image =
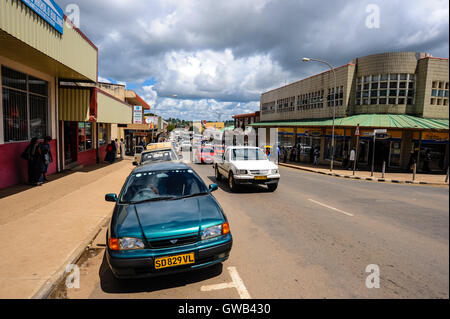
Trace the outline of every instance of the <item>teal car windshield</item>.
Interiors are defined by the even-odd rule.
[[[176,160],[178,159],[175,153],[171,150],[158,150],[160,151],[155,151],[142,153],[141,161],[142,163],[146,162],[159,161],[169,161]]]
[[[240,160],[266,160],[267,158],[265,154],[259,149],[247,148],[241,148],[243,149],[237,148],[239,149],[232,149],[232,159],[233,161]]]
[[[208,193],[208,189],[201,179],[190,169],[176,169],[174,170],[152,171],[133,174],[129,178],[121,194],[120,199],[120,203],[136,203],[148,201],[176,199],[195,196]]]

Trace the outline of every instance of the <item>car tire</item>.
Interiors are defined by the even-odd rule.
[[[222,178],[222,177],[218,169],[217,164],[215,167],[215,177],[216,181],[220,181]]]
[[[237,191],[237,186],[235,182],[235,180],[233,176],[233,174],[231,171],[229,174],[228,181],[228,185],[231,192],[233,192]]]
[[[272,183],[274,184],[269,184],[267,185],[268,189],[270,192],[274,192],[277,188],[278,187],[278,183]]]

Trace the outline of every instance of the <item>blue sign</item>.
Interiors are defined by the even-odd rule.
[[[62,9],[52,0],[22,0],[22,2],[32,9],[35,12],[47,22],[55,29],[61,34],[63,34],[64,13]]]

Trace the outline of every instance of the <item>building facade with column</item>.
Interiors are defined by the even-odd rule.
[[[62,151],[58,144],[61,138],[59,127],[59,81],[65,79],[95,83],[97,79],[98,50],[89,39],[64,16],[62,9],[53,2],[53,8],[43,11],[23,1],[11,0],[0,0],[0,168],[0,188],[6,187],[27,181],[27,162],[20,157],[32,137],[42,138],[49,135],[52,139],[51,145],[54,161],[49,165],[48,173],[53,173],[63,168],[60,155]],[[51,16],[45,16],[46,12],[52,12]]]
[[[279,140],[286,145],[303,145],[299,160],[310,161],[310,148],[321,147],[321,163],[326,164],[331,158],[332,117],[334,104],[336,113],[335,132],[335,149],[334,158],[339,162],[344,162],[351,148],[358,146],[360,166],[371,165],[372,135],[374,129],[386,129],[387,133],[376,138],[376,162],[386,161],[389,168],[403,170],[408,168],[411,156],[418,157],[420,170],[423,157],[429,151],[432,155],[431,169],[437,171],[445,171],[448,164],[449,155],[448,130],[449,104],[449,78],[447,58],[436,58],[427,53],[405,52],[391,52],[371,55],[354,59],[345,65],[334,69],[336,74],[336,91],[335,93],[333,72],[327,71],[262,94],[260,102],[261,120],[252,127],[279,127]],[[361,134],[357,145],[355,131],[359,124]]]

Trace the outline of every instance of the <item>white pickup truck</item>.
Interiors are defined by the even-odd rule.
[[[227,179],[230,190],[234,192],[238,187],[240,185],[260,184],[267,185],[269,191],[276,191],[280,177],[278,166],[269,160],[261,149],[257,147],[247,146],[232,146],[227,147],[223,155],[216,156],[213,165],[216,180],[220,181],[222,177]]]

